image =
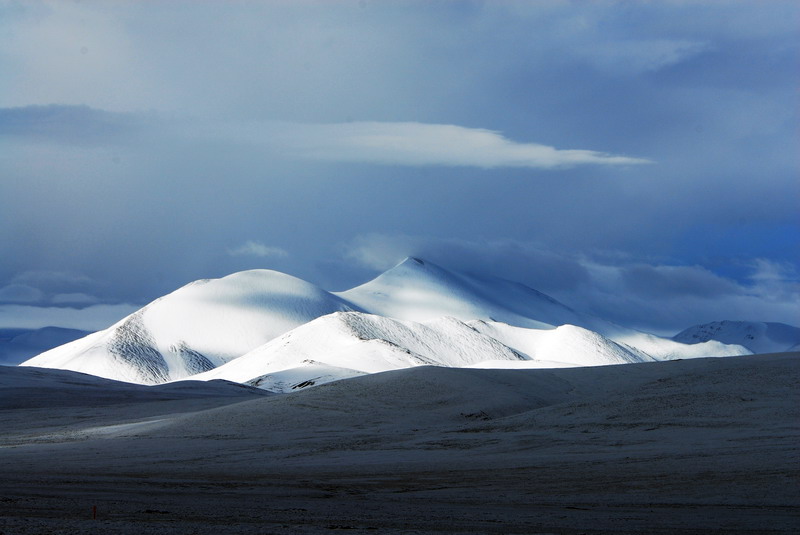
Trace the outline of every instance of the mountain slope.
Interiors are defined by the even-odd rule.
[[[242,399],[263,397],[271,394],[266,391],[224,381],[205,382],[183,381],[153,386],[138,385],[106,379],[91,375],[65,370],[44,369],[29,367],[0,367],[0,411],[36,408],[57,409],[73,406],[85,406],[95,408],[111,405],[124,405],[142,401],[147,402],[221,397]],[[51,416],[47,415],[39,418],[31,418],[30,426],[45,425]]]
[[[616,342],[646,353],[658,360],[669,360],[694,358],[741,356],[754,353],[743,346],[735,344],[727,344],[713,340],[702,343],[686,344],[647,333],[641,332],[631,332],[614,337]]]
[[[425,365],[452,367],[476,366],[529,368],[534,367],[591,366],[652,361],[653,357],[631,350],[586,329],[569,325],[547,330],[530,329],[480,321],[467,323],[448,317],[420,323],[355,312],[337,312],[305,324],[220,367],[193,377],[200,380],[223,379],[261,386],[278,391],[287,391],[352,376]]]
[[[728,344],[737,344],[745,347],[755,353],[784,352],[796,349],[800,341],[800,328],[781,323],[736,321],[725,321],[715,322],[692,326],[674,336],[673,340],[686,344],[693,344],[716,341]]]
[[[336,294],[370,313],[406,320],[422,322],[445,316],[450,316],[466,321],[477,319],[496,321],[532,328],[546,328],[563,324],[590,325],[603,322],[582,314],[535,290],[521,284],[497,278],[483,278],[452,272],[427,261],[415,258],[407,258],[401,263],[372,280],[355,288]]]
[[[360,373],[373,373],[422,365],[460,367],[489,359],[506,360],[522,360],[526,357],[453,318],[443,318],[424,324],[356,312],[339,312],[311,321],[220,367],[193,377],[200,380],[225,379],[240,382],[251,382],[281,371],[294,370],[299,382],[310,380],[317,372],[313,366],[323,366]],[[301,368],[310,366],[306,374]]]
[[[151,303],[108,329],[46,352],[28,361],[23,365],[67,369],[135,383],[154,384],[182,378],[212,369],[257,347],[285,332],[320,316],[352,307],[341,299],[305,281],[271,270],[252,270],[238,273],[219,279],[197,281]]]
[[[573,366],[590,366],[644,362],[656,360],[648,354],[617,343],[595,332],[572,325],[563,325],[553,329],[545,330],[521,328],[497,322],[488,322],[479,320],[468,323],[476,330],[501,342],[505,345],[528,356],[532,360],[569,364]]]
[[[598,345],[587,340],[588,333],[582,333],[585,348],[576,352],[580,354],[593,345],[599,347],[611,341],[624,346],[624,352],[635,355],[637,359],[667,360],[677,358],[743,355],[751,352],[737,345],[730,346],[717,342],[700,345],[688,345],[627,328],[575,310],[542,293],[521,284],[497,278],[473,276],[450,271],[422,259],[408,258],[401,263],[369,282],[350,290],[336,294],[372,313],[407,320],[422,322],[443,316],[453,316],[464,321],[483,320],[491,324],[505,323],[509,326],[531,329],[551,329],[558,326],[578,326],[593,332],[607,341]],[[557,342],[559,335],[551,335],[551,348],[547,350],[556,362],[572,362],[570,358],[556,353],[563,351],[570,352],[569,345],[576,343],[576,331]],[[596,359],[589,357],[587,361],[600,364]],[[502,328],[507,336],[510,332],[509,328]],[[539,341],[538,351],[545,351]],[[545,334],[534,334],[541,338]],[[618,354],[616,348],[611,353]]]

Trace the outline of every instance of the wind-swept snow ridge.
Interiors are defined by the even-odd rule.
[[[755,353],[785,352],[795,350],[800,342],[800,328],[781,323],[765,322],[731,321],[725,320],[689,327],[672,338],[676,341],[685,344],[695,344],[715,341],[727,344],[737,344],[745,347]]]
[[[648,354],[628,346],[619,344],[595,332],[573,325],[564,325],[548,330],[522,328],[502,323],[478,320],[468,323],[472,328],[501,342],[505,345],[528,356],[533,361],[543,361],[551,363],[560,363],[571,366],[590,366],[644,362],[657,360]],[[520,367],[532,367],[524,363]]]
[[[282,392],[287,392],[360,375],[425,365],[456,367],[529,369],[610,365],[694,357],[743,355],[749,353],[745,348],[713,342],[704,344],[688,345],[640,333],[638,338],[652,353],[615,341],[582,327],[565,325],[549,329],[532,329],[481,320],[465,322],[449,317],[421,323],[356,312],[339,312],[311,321],[220,367],[193,377],[198,380],[225,379]]]
[[[261,386],[278,391],[287,391],[347,377],[424,365],[452,367],[509,367],[522,368],[600,365],[652,361],[651,357],[622,346],[592,331],[569,325],[547,330],[527,329],[504,324],[475,321],[468,324],[454,318],[447,317],[424,323],[418,323],[356,312],[338,312],[310,322],[220,367],[192,378],[201,380],[223,379]]]
[[[179,379],[214,368],[255,348],[283,333],[320,316],[354,308],[341,299],[309,283],[285,274],[269,270],[254,270],[237,273],[220,279],[203,280],[191,283],[153,302],[107,329],[43,353],[27,361],[22,365],[66,369],[134,383],[153,384]]]
[[[444,318],[424,324],[356,312],[338,312],[311,321],[220,367],[192,378],[201,380],[223,379],[254,384],[255,379],[265,380],[266,376],[292,369],[300,380],[310,379],[318,372],[310,367],[304,375],[300,373],[303,367],[324,366],[357,372],[351,375],[373,373],[422,365],[461,367],[488,359],[507,360],[522,360],[526,357],[453,318]]]
[[[726,344],[713,340],[695,344],[685,344],[666,338],[662,338],[651,334],[640,332],[633,332],[614,337],[617,343],[645,352],[658,360],[669,360],[693,358],[741,356],[753,353],[745,347],[734,344]]]

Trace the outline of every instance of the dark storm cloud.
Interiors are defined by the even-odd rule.
[[[17,283],[33,284],[38,287],[50,290],[54,288],[68,288],[72,289],[85,287],[92,284],[92,280],[81,274],[62,271],[55,271],[34,270],[18,273],[11,281]]]
[[[0,288],[0,304],[9,303],[37,303],[43,300],[43,293],[38,289],[27,285],[19,284],[10,284]]]
[[[740,289],[734,282],[724,279],[708,270],[698,266],[665,266],[635,265],[622,268],[620,272],[625,288],[629,291],[643,298],[650,298],[659,299],[692,296],[700,298],[714,298],[737,293]]]

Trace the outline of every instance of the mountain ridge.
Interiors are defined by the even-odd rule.
[[[36,329],[15,328],[11,329],[0,329],[0,365],[15,366],[45,351],[86,336],[92,332],[82,330],[51,326],[47,326]]]
[[[219,368],[250,370],[249,378],[236,373],[224,378],[245,382],[293,369],[300,374],[310,361],[333,371],[323,374],[335,378],[351,372],[366,373],[416,365],[475,366],[483,360],[502,362],[523,361],[552,362],[559,365],[594,365],[694,357],[739,355],[751,352],[741,346],[710,342],[690,345],[629,329],[578,311],[530,287],[503,279],[470,275],[449,270],[422,259],[410,257],[370,281],[344,292],[330,292],[301,279],[272,270],[248,270],[217,279],[200,279],[159,298],[105,330],[45,352],[22,365],[68,369],[135,383],[154,384],[194,377],[219,377]],[[241,362],[258,361],[250,354],[258,349],[272,361],[246,366]],[[290,348],[275,349],[275,341],[285,336]]]
[[[38,355],[22,364],[68,369],[136,383],[153,384],[184,378],[214,368],[231,360],[291,329],[318,317],[339,310],[352,310],[351,306],[335,296],[303,280],[273,270],[248,270],[217,279],[195,281],[157,299],[103,331]]]
[[[783,323],[723,320],[709,323],[695,325],[687,328],[675,335],[672,339],[681,343],[692,344],[715,340],[723,343],[736,344],[746,347],[755,353],[785,352],[795,350],[800,344],[800,328]]]

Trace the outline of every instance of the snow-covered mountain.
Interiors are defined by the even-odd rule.
[[[180,379],[212,369],[242,355],[287,331],[323,315],[337,311],[352,310],[352,305],[312,284],[282,273],[268,270],[253,270],[233,274],[223,278],[193,282],[153,302],[107,329],[43,353],[27,361],[23,365],[66,369],[134,383],[153,384]]]
[[[275,390],[285,391],[347,377],[423,365],[454,367],[522,368],[545,367],[588,366],[653,361],[650,356],[622,346],[594,332],[570,324],[547,330],[516,327],[501,323],[479,320],[467,323],[451,317],[444,317],[421,323],[356,312],[337,312],[305,324],[222,366],[194,377],[194,379],[223,379],[251,384]]]
[[[480,277],[453,272],[421,259],[410,257],[371,281],[352,289],[336,294],[351,303],[374,314],[419,322],[423,322],[445,316],[453,317],[466,321],[477,319],[502,322],[523,327],[538,328],[548,328],[565,324],[579,325],[598,330],[598,325],[609,329],[611,324],[574,310],[552,298],[522,284],[498,278]]]
[[[501,342],[505,345],[528,356],[532,361],[543,361],[573,366],[592,366],[641,362],[659,360],[647,353],[614,341],[597,333],[578,326],[566,324],[553,329],[526,329],[502,323],[478,320],[468,323],[476,330]]]
[[[354,289],[334,294],[292,276],[268,270],[245,271],[219,279],[197,281],[157,300],[105,330],[41,354],[22,365],[67,369],[134,383],[153,384],[195,376],[200,379],[223,378],[279,390],[362,374],[427,364],[445,366],[530,367],[602,365],[688,357],[741,355],[751,352],[740,346],[713,341],[689,345],[628,329],[575,310],[527,286],[502,279],[472,276],[453,272],[421,259],[409,258],[373,280]]]
[[[674,340],[647,333],[634,331],[626,333],[622,333],[613,338],[616,342],[646,353],[659,360],[669,360],[695,358],[738,356],[752,354],[753,352],[745,347],[737,344],[727,344],[714,340],[693,344],[680,343]]]
[[[563,325],[556,328],[534,329],[481,320],[466,322],[447,316],[422,323],[357,312],[337,312],[309,322],[224,365],[192,377],[198,380],[222,379],[250,384],[271,390],[285,392],[349,377],[422,365],[454,367],[501,368],[527,369],[609,365],[706,356],[729,356],[750,354],[745,348],[712,341],[704,344],[686,345],[640,332],[640,339],[652,353],[610,339],[596,332],[573,325]]]
[[[445,317],[424,324],[357,312],[345,312],[324,316],[289,332],[225,365],[195,377],[199,379],[224,379],[241,382],[263,381],[272,373],[312,366],[324,366],[327,374],[332,367],[339,370],[334,376],[339,377],[344,374],[357,375],[363,373],[373,373],[422,365],[460,367],[490,359],[503,360],[522,360],[526,357],[502,344],[493,338],[484,335],[457,319]]]
[[[692,326],[674,336],[673,340],[685,344],[695,344],[710,341],[716,341],[728,344],[737,344],[745,347],[755,353],[762,353],[796,351],[800,345],[800,328],[781,323],[737,321],[730,321],[727,320]]]
[[[0,329],[0,365],[14,366],[39,354],[50,349],[86,336],[91,333],[86,331],[49,326],[37,329]]]

